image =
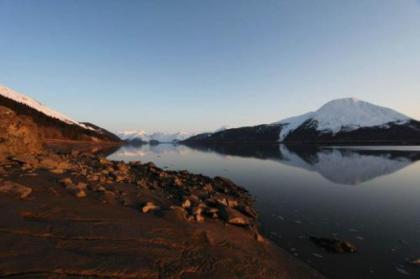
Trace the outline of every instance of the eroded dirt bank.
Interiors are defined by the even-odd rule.
[[[92,277],[127,278],[323,278],[319,274],[274,246],[259,234],[256,225],[256,216],[251,199],[246,191],[224,178],[210,178],[185,172],[164,171],[151,164],[112,162],[96,155],[64,152],[64,154],[51,154],[10,156],[0,164],[0,276],[35,278]]]

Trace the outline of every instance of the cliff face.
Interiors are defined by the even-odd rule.
[[[0,106],[0,160],[8,156],[26,154],[34,154],[40,152],[42,149],[42,142],[41,135],[36,124],[32,120],[30,117],[26,116],[18,115],[12,110],[3,106]]]

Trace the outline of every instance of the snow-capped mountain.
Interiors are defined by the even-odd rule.
[[[121,139],[129,141],[137,140],[141,140],[145,142],[156,141],[160,142],[161,143],[168,143],[180,141],[184,140],[191,136],[192,135],[184,132],[170,133],[159,132],[149,133],[148,133],[142,130],[135,130],[133,131],[126,131],[118,132],[117,134]]]
[[[314,127],[317,131],[336,134],[341,131],[347,132],[361,128],[366,127],[384,126],[392,123],[398,125],[402,125],[407,123],[412,119],[391,109],[379,106],[354,98],[346,98],[344,99],[339,99],[328,102],[315,112],[311,112],[295,117],[288,118],[273,124],[280,124],[282,127],[278,141],[283,141],[291,133],[306,123],[306,125]]]
[[[34,122],[38,125],[45,138],[50,139],[63,139],[97,141],[119,141],[119,138],[104,129],[101,128],[89,123],[76,121],[60,113],[25,95],[5,86],[0,85],[0,106],[3,106],[13,110],[19,115],[24,115],[33,118]]]
[[[282,120],[271,124],[223,130],[204,137],[198,136],[187,139],[185,143],[272,143],[276,142],[295,143],[328,143],[351,144],[420,144],[420,122],[394,110],[353,98],[345,98],[331,101],[322,106],[318,110]]]

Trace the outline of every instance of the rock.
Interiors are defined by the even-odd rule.
[[[87,196],[86,192],[84,190],[80,190],[76,192],[75,195],[75,196],[79,198],[83,198]]]
[[[160,207],[156,205],[152,202],[147,202],[142,208],[142,212],[145,213],[152,212],[150,211],[155,211],[160,209]]]
[[[221,218],[227,223],[232,225],[241,226],[245,227],[250,225],[251,224],[248,218],[238,211],[233,209],[229,207],[222,206],[220,207],[219,207]]]
[[[207,211],[207,212],[211,217],[216,219],[217,218],[219,217],[219,209],[217,208],[212,208],[214,207],[210,208]]]
[[[88,180],[94,182],[99,181],[99,176],[97,175],[89,175],[87,178]]]
[[[233,208],[237,207],[239,203],[238,202],[238,201],[233,199],[227,198],[226,201],[227,201],[227,205],[232,208]]]
[[[54,156],[49,156],[51,157],[46,157],[41,159],[39,163],[39,168],[43,168],[55,173],[62,173],[66,170],[72,169],[72,165],[68,162],[65,161],[58,157]]]
[[[214,191],[214,190],[213,186],[209,183],[208,183],[204,185],[203,188],[203,189],[209,193],[215,192]]]
[[[248,226],[250,223],[249,222],[246,218],[242,217],[231,217],[233,218],[229,218],[228,223],[233,225],[240,226]]]
[[[157,168],[155,164],[151,162],[149,162],[144,165],[147,169],[151,170],[149,169],[156,169]]]
[[[58,169],[54,169],[50,170],[51,173],[58,174],[63,174],[64,172],[64,170],[60,168],[56,168]]]
[[[201,223],[205,221],[205,216],[204,218],[203,214],[205,210],[205,206],[204,208],[202,205],[200,205],[196,207],[192,210],[193,212],[194,217],[196,221]]]
[[[0,162],[9,156],[35,154],[40,153],[42,149],[42,137],[37,124],[28,116],[18,114],[14,111],[4,106],[0,105],[0,156]]]
[[[216,195],[214,198],[216,201],[217,202],[222,205],[227,207],[228,206],[228,202],[226,198],[224,196],[220,195]]]
[[[138,186],[143,188],[147,188],[147,182],[146,180],[142,178],[142,179],[137,180],[136,183]]]
[[[196,214],[195,216],[195,220],[200,223],[203,223],[205,221],[205,217],[201,214]]]
[[[121,175],[117,175],[115,179],[116,182],[119,183],[124,181],[125,179],[126,181],[126,177]]]
[[[182,208],[187,209],[191,207],[191,205],[192,205],[190,200],[188,199],[186,199],[182,204]]]
[[[100,157],[99,159],[99,163],[103,165],[109,165],[113,163],[107,159],[103,157]]]
[[[72,150],[71,152],[71,156],[74,157],[78,157],[80,155],[80,151],[76,150]]]
[[[65,178],[61,180],[60,179],[60,183],[66,187],[67,189],[67,187],[71,187],[75,185],[74,184],[71,178]]]
[[[183,184],[182,180],[180,178],[176,177],[174,177],[173,182],[174,185],[178,187],[181,187]]]
[[[76,186],[77,189],[81,190],[85,190],[87,188],[88,184],[83,182],[79,182]]]
[[[255,235],[255,239],[259,242],[265,242],[265,238],[259,233],[257,232]]]
[[[61,180],[60,179],[60,183],[65,186],[66,190],[70,191],[72,193],[77,197],[79,198],[83,198],[87,196],[86,192],[84,191],[86,190],[88,185],[86,183],[80,182],[77,185],[73,183],[72,179],[70,178],[65,178]]]
[[[20,198],[23,199],[27,198],[32,192],[32,188],[13,182],[7,181],[3,181],[5,182],[0,182],[0,192],[7,193],[11,194],[16,195]]]
[[[233,207],[242,213],[254,219],[254,221],[257,217],[257,214],[255,210],[249,206],[247,206],[239,204],[239,205]]]
[[[345,253],[356,253],[357,249],[355,245],[354,245],[349,242],[335,239],[312,237],[314,236],[310,237],[310,240],[318,246],[323,248],[327,251],[329,252],[342,254]]]

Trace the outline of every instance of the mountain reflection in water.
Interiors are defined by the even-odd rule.
[[[337,184],[356,185],[373,179],[377,177],[393,173],[406,167],[420,159],[420,150],[416,151],[399,150],[374,148],[374,149],[351,147],[330,147],[312,146],[308,145],[304,146],[268,145],[260,145],[256,146],[252,145],[208,145],[204,146],[188,146],[191,148],[206,152],[214,152],[222,155],[226,155],[271,160],[287,165],[318,173],[328,180]],[[159,154],[165,152],[187,153],[188,149],[184,146],[180,145],[158,145],[147,148],[137,149],[138,148],[123,147],[119,152],[136,156],[140,156],[140,153],[151,152]]]
[[[108,157],[115,160],[154,162],[160,167],[176,170],[184,169],[210,176],[225,176],[247,189],[255,199],[262,231],[268,238],[333,279],[374,278],[420,278],[420,270],[408,264],[409,259],[419,259],[420,243],[417,237],[420,233],[420,220],[417,215],[420,210],[420,164],[416,163],[420,158],[420,147],[371,146],[365,147],[344,147],[300,145],[231,145],[191,146],[167,144],[147,145],[139,146],[124,146]],[[360,248],[358,254],[347,256],[330,254],[309,242],[309,236],[338,238],[350,241]],[[357,187],[336,187],[343,185],[360,185]]]

